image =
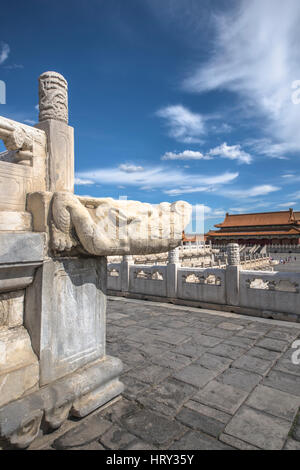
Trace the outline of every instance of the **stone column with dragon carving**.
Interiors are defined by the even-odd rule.
[[[49,71],[40,75],[39,80],[39,122],[35,127],[44,130],[47,136],[47,190],[52,192],[57,191],[65,191],[74,192],[74,129],[68,125],[68,85],[66,80],[60,73]]]

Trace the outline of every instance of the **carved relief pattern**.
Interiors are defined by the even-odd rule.
[[[2,117],[0,119],[0,137],[7,148],[8,152],[3,152],[1,160],[16,163],[30,164],[33,156],[33,147],[34,141],[38,138],[41,131],[21,124]]]
[[[164,252],[166,248],[172,249],[180,244],[183,230],[189,221],[191,212],[191,206],[185,202],[163,203],[156,207],[136,201],[126,201],[127,207],[122,205],[123,201],[119,201],[108,198],[91,199],[87,198],[79,198],[67,192],[57,192],[53,194],[52,205],[52,243],[54,250],[60,252],[70,250],[80,244],[86,252],[97,256],[138,254],[141,252],[148,253]],[[159,233],[153,236],[155,229],[160,223],[171,224],[170,238],[165,238]],[[95,205],[93,209],[87,208],[89,202]]]
[[[184,275],[183,278],[185,283],[201,284],[217,286],[221,286],[221,278],[216,276],[212,274],[206,275],[201,275],[199,274],[197,275],[193,273],[192,274]]]
[[[228,263],[228,264],[233,266],[237,266],[240,264],[240,260],[239,245],[235,243],[232,243],[227,245]]]
[[[67,82],[62,75],[55,72],[44,72],[39,78],[39,121],[43,121],[48,119],[52,119],[62,121],[68,123],[68,87]]]
[[[268,280],[261,278],[250,278],[245,281],[246,288],[252,289],[256,289],[274,291],[278,291],[295,293],[299,293],[299,285],[297,282],[293,282],[289,280]]]
[[[178,249],[175,248],[175,249],[169,251],[168,260],[169,263],[171,264],[175,263],[179,263],[179,253]]]
[[[153,271],[155,272],[144,270],[136,270],[135,269],[134,274],[135,279],[140,279],[151,280],[160,281],[164,280],[164,278],[162,273],[158,271]]]
[[[114,269],[108,270],[108,276],[113,277],[119,277],[119,271],[117,269],[113,268]]]

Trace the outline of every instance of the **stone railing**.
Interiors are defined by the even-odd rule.
[[[207,266],[211,266],[211,262],[214,262],[214,255],[218,253],[218,250],[212,249],[210,245],[200,245],[182,246],[178,247],[178,255],[180,259],[182,264],[190,265],[192,266],[196,264]],[[137,255],[133,256],[134,264],[142,265],[167,264],[168,260],[168,252],[163,253],[144,255]],[[108,256],[108,263],[120,263],[122,260],[122,256]]]
[[[290,253],[288,252],[296,253],[300,253],[300,245],[286,244],[267,244],[269,245],[265,245],[266,251],[269,253]],[[213,244],[211,248],[216,249],[221,251],[226,251],[226,245],[218,244]],[[244,247],[244,251],[247,252],[253,247],[253,245],[249,245],[245,244],[246,245],[241,245]]]
[[[108,274],[107,285],[109,294],[144,299],[166,301],[179,304],[184,304],[264,317],[273,318],[289,321],[300,321],[300,273],[282,273],[270,271],[242,270],[238,249],[232,243],[228,247],[228,264],[222,268],[190,268],[182,267],[179,261],[178,249],[169,253],[169,260],[167,265],[135,265],[131,256],[119,263],[108,263]]]

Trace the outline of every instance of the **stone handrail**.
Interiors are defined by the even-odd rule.
[[[118,295],[153,300],[162,300],[166,299],[170,302],[190,305],[205,306],[209,308],[227,310],[239,313],[278,319],[288,321],[300,321],[300,273],[285,273],[272,271],[242,270],[240,264],[230,264],[223,267],[205,268],[192,268],[182,267],[179,262],[173,262],[169,260],[168,264],[151,266],[147,265],[137,265],[132,262],[108,263],[108,292],[113,295]],[[231,257],[230,261],[234,263],[235,259]]]

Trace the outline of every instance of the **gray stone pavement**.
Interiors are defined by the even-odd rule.
[[[121,379],[126,386],[123,396],[81,420],[68,420],[58,431],[39,437],[29,449],[90,449],[94,450],[141,449],[199,450],[210,449],[300,449],[300,365],[293,365],[291,359],[293,341],[300,336],[300,325],[295,324],[181,306],[113,297],[108,301],[107,324],[107,353],[121,358],[124,363],[124,371]]]

